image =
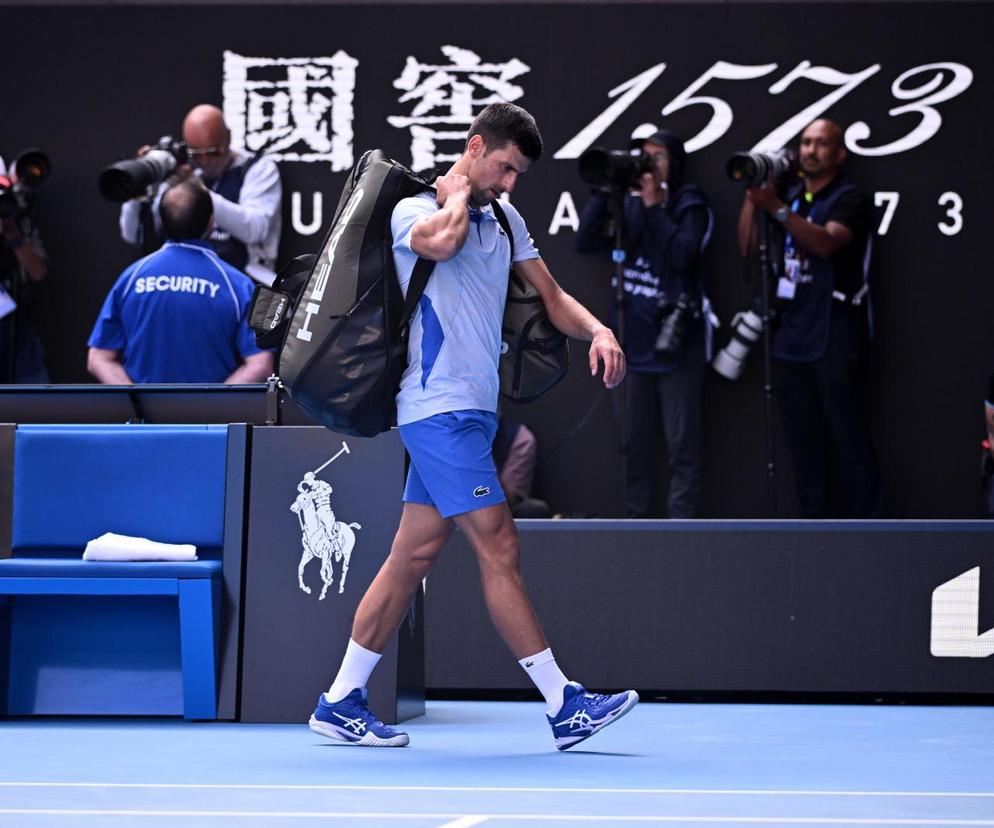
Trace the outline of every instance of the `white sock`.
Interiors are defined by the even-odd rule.
[[[325,694],[326,701],[332,703],[343,700],[353,689],[366,687],[369,677],[382,655],[366,649],[350,638],[347,649],[339,671],[331,687]]]
[[[563,703],[563,696],[564,688],[569,682],[558,666],[550,648],[541,652],[523,659],[518,662],[546,700],[548,715],[553,716],[559,711]]]

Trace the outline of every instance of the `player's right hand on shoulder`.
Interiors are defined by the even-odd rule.
[[[470,195],[471,191],[469,180],[465,175],[449,172],[448,174],[438,177],[434,183],[436,191],[436,199],[440,207],[443,207],[450,196],[464,196],[468,199]]]

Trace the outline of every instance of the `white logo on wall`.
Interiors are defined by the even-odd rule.
[[[994,628],[980,634],[979,627],[980,601],[980,567],[975,567],[938,586],[932,593],[931,639],[931,655],[938,657],[953,657],[984,658],[994,654]]]
[[[417,102],[408,116],[391,116],[386,119],[391,126],[411,129],[411,165],[414,170],[431,169],[445,162],[453,162],[460,157],[469,127],[477,114],[490,103],[515,101],[525,93],[522,87],[510,81],[530,71],[530,67],[516,58],[500,63],[485,63],[476,52],[447,44],[440,49],[450,63],[434,64],[421,62],[409,55],[402,73],[392,84],[405,93],[398,99],[399,103]]]
[[[247,57],[225,50],[223,64],[223,107],[225,120],[231,131],[231,146],[253,153],[264,152],[275,161],[330,162],[333,172],[349,171],[353,166],[353,107],[358,61],[340,49],[331,57],[273,58]]]
[[[713,144],[726,135],[735,120],[735,98],[725,99],[696,93],[713,81],[753,81],[760,78],[774,81],[768,88],[769,95],[781,95],[796,84],[804,83],[816,99],[800,111],[791,113],[790,117],[756,142],[750,151],[761,152],[776,150],[793,139],[806,126],[882,70],[881,63],[872,64],[855,73],[803,60],[792,68],[775,63],[741,65],[719,60],[661,108],[660,113],[665,119],[688,107],[704,106],[711,109],[711,117],[698,133],[685,136],[685,150],[690,154]],[[972,85],[974,74],[970,67],[956,62],[938,62],[916,66],[901,72],[890,84],[891,100],[877,90],[863,100],[874,102],[866,117],[876,117],[881,107],[893,118],[914,112],[919,119],[901,119],[910,130],[890,143],[874,146],[865,143],[871,138],[871,128],[866,121],[855,121],[845,131],[845,141],[849,152],[869,156],[882,156],[906,152],[925,143],[937,134],[943,123],[943,116],[937,106],[960,95]],[[552,156],[556,159],[576,159],[599,138],[666,70],[667,64],[661,61],[611,89],[607,94],[613,101]],[[656,131],[656,124],[649,124],[644,136]],[[733,83],[724,87],[735,95]],[[750,128],[760,125],[752,121]]]
[[[316,476],[325,468],[344,454],[350,454],[347,443],[343,441],[341,450],[315,470],[306,472],[297,486],[298,495],[289,509],[297,515],[301,531],[302,553],[298,567],[298,586],[304,593],[311,594],[311,588],[305,584],[304,574],[307,564],[316,557],[320,562],[320,574],[323,584],[319,600],[324,599],[328,589],[334,582],[334,568],[336,564],[340,565],[339,594],[343,593],[351,556],[356,542],[355,531],[362,529],[359,523],[347,523],[337,520],[331,506],[332,485]]]

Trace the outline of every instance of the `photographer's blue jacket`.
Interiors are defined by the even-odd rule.
[[[646,208],[639,195],[623,195],[626,246],[625,279],[625,335],[623,345],[629,369],[636,372],[663,373],[671,371],[679,364],[683,349],[674,356],[665,356],[654,350],[659,328],[659,310],[662,303],[675,302],[682,292],[687,292],[700,310],[703,296],[701,260],[703,251],[710,239],[713,217],[702,190],[689,183],[671,194],[664,205]],[[576,235],[575,246],[580,253],[592,253],[613,248],[613,237],[608,231],[611,195],[597,191],[585,206]],[[701,313],[688,328],[686,337],[704,338],[706,321]],[[612,328],[617,326],[617,308],[612,309]]]

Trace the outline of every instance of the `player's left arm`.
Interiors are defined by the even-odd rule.
[[[626,367],[624,354],[612,331],[600,322],[584,307],[558,284],[541,258],[533,258],[513,263],[514,271],[531,284],[541,296],[550,320],[558,330],[570,337],[590,341],[589,360],[591,375],[596,375],[600,362],[604,365],[603,381],[608,389],[617,386],[625,376]]]

